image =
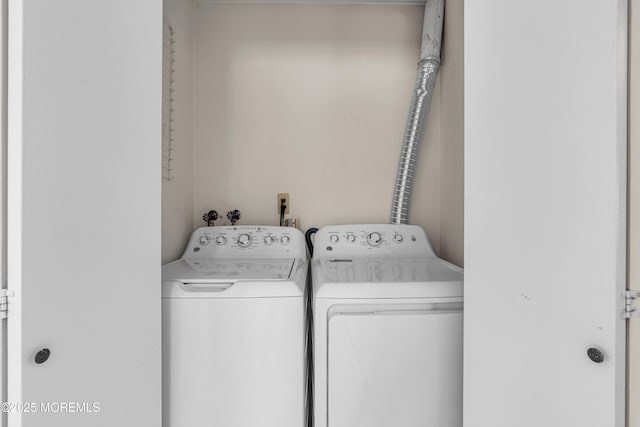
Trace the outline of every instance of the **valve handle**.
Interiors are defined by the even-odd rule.
[[[241,213],[240,211],[236,209],[237,210],[232,210],[228,211],[226,216],[228,220],[230,220],[232,225],[235,225],[237,221],[241,218]]]
[[[215,210],[211,210],[207,212],[202,216],[203,221],[207,222],[207,226],[211,226],[214,225],[215,219],[216,221],[219,217],[218,212]]]

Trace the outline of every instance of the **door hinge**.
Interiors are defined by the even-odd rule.
[[[6,319],[8,316],[8,298],[13,296],[14,292],[10,290],[6,289],[0,289],[0,319]]]
[[[640,291],[634,290],[629,290],[624,293],[625,299],[625,308],[621,316],[625,319],[636,318],[640,318],[640,310],[633,307],[634,303],[636,299],[640,299]]]

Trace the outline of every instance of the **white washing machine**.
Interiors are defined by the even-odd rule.
[[[462,427],[463,272],[460,268],[436,257],[426,235],[420,227],[407,225],[353,225],[324,227],[316,233],[312,265],[314,349],[314,427]]]
[[[229,227],[202,227],[193,233],[182,258],[163,267],[162,299],[163,333],[163,426],[168,427],[250,427],[303,427],[305,420],[305,288],[308,265],[303,234],[294,228],[259,226],[233,226]]]

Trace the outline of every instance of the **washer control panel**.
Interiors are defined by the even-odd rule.
[[[314,258],[324,257],[329,258],[349,258],[361,256],[390,256],[394,257],[417,256],[415,257],[434,255],[429,239],[421,227],[413,225],[379,224],[365,224],[363,225],[344,225],[323,227],[316,233],[314,247]]]
[[[229,226],[227,227],[202,227],[196,230],[191,237],[183,258],[204,257],[239,256],[259,256],[276,257],[284,255],[291,257],[306,257],[306,250],[304,236],[301,231],[291,227],[263,226]]]

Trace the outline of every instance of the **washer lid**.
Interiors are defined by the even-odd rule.
[[[272,258],[184,258],[163,266],[162,273],[162,298],[183,299],[238,298],[301,297],[304,293],[307,264],[304,260],[289,258],[276,259]]]
[[[276,259],[272,258],[184,258],[175,262],[163,267],[163,281],[176,280],[192,282],[225,281],[267,281],[288,280],[291,274],[295,259],[291,258]]]

